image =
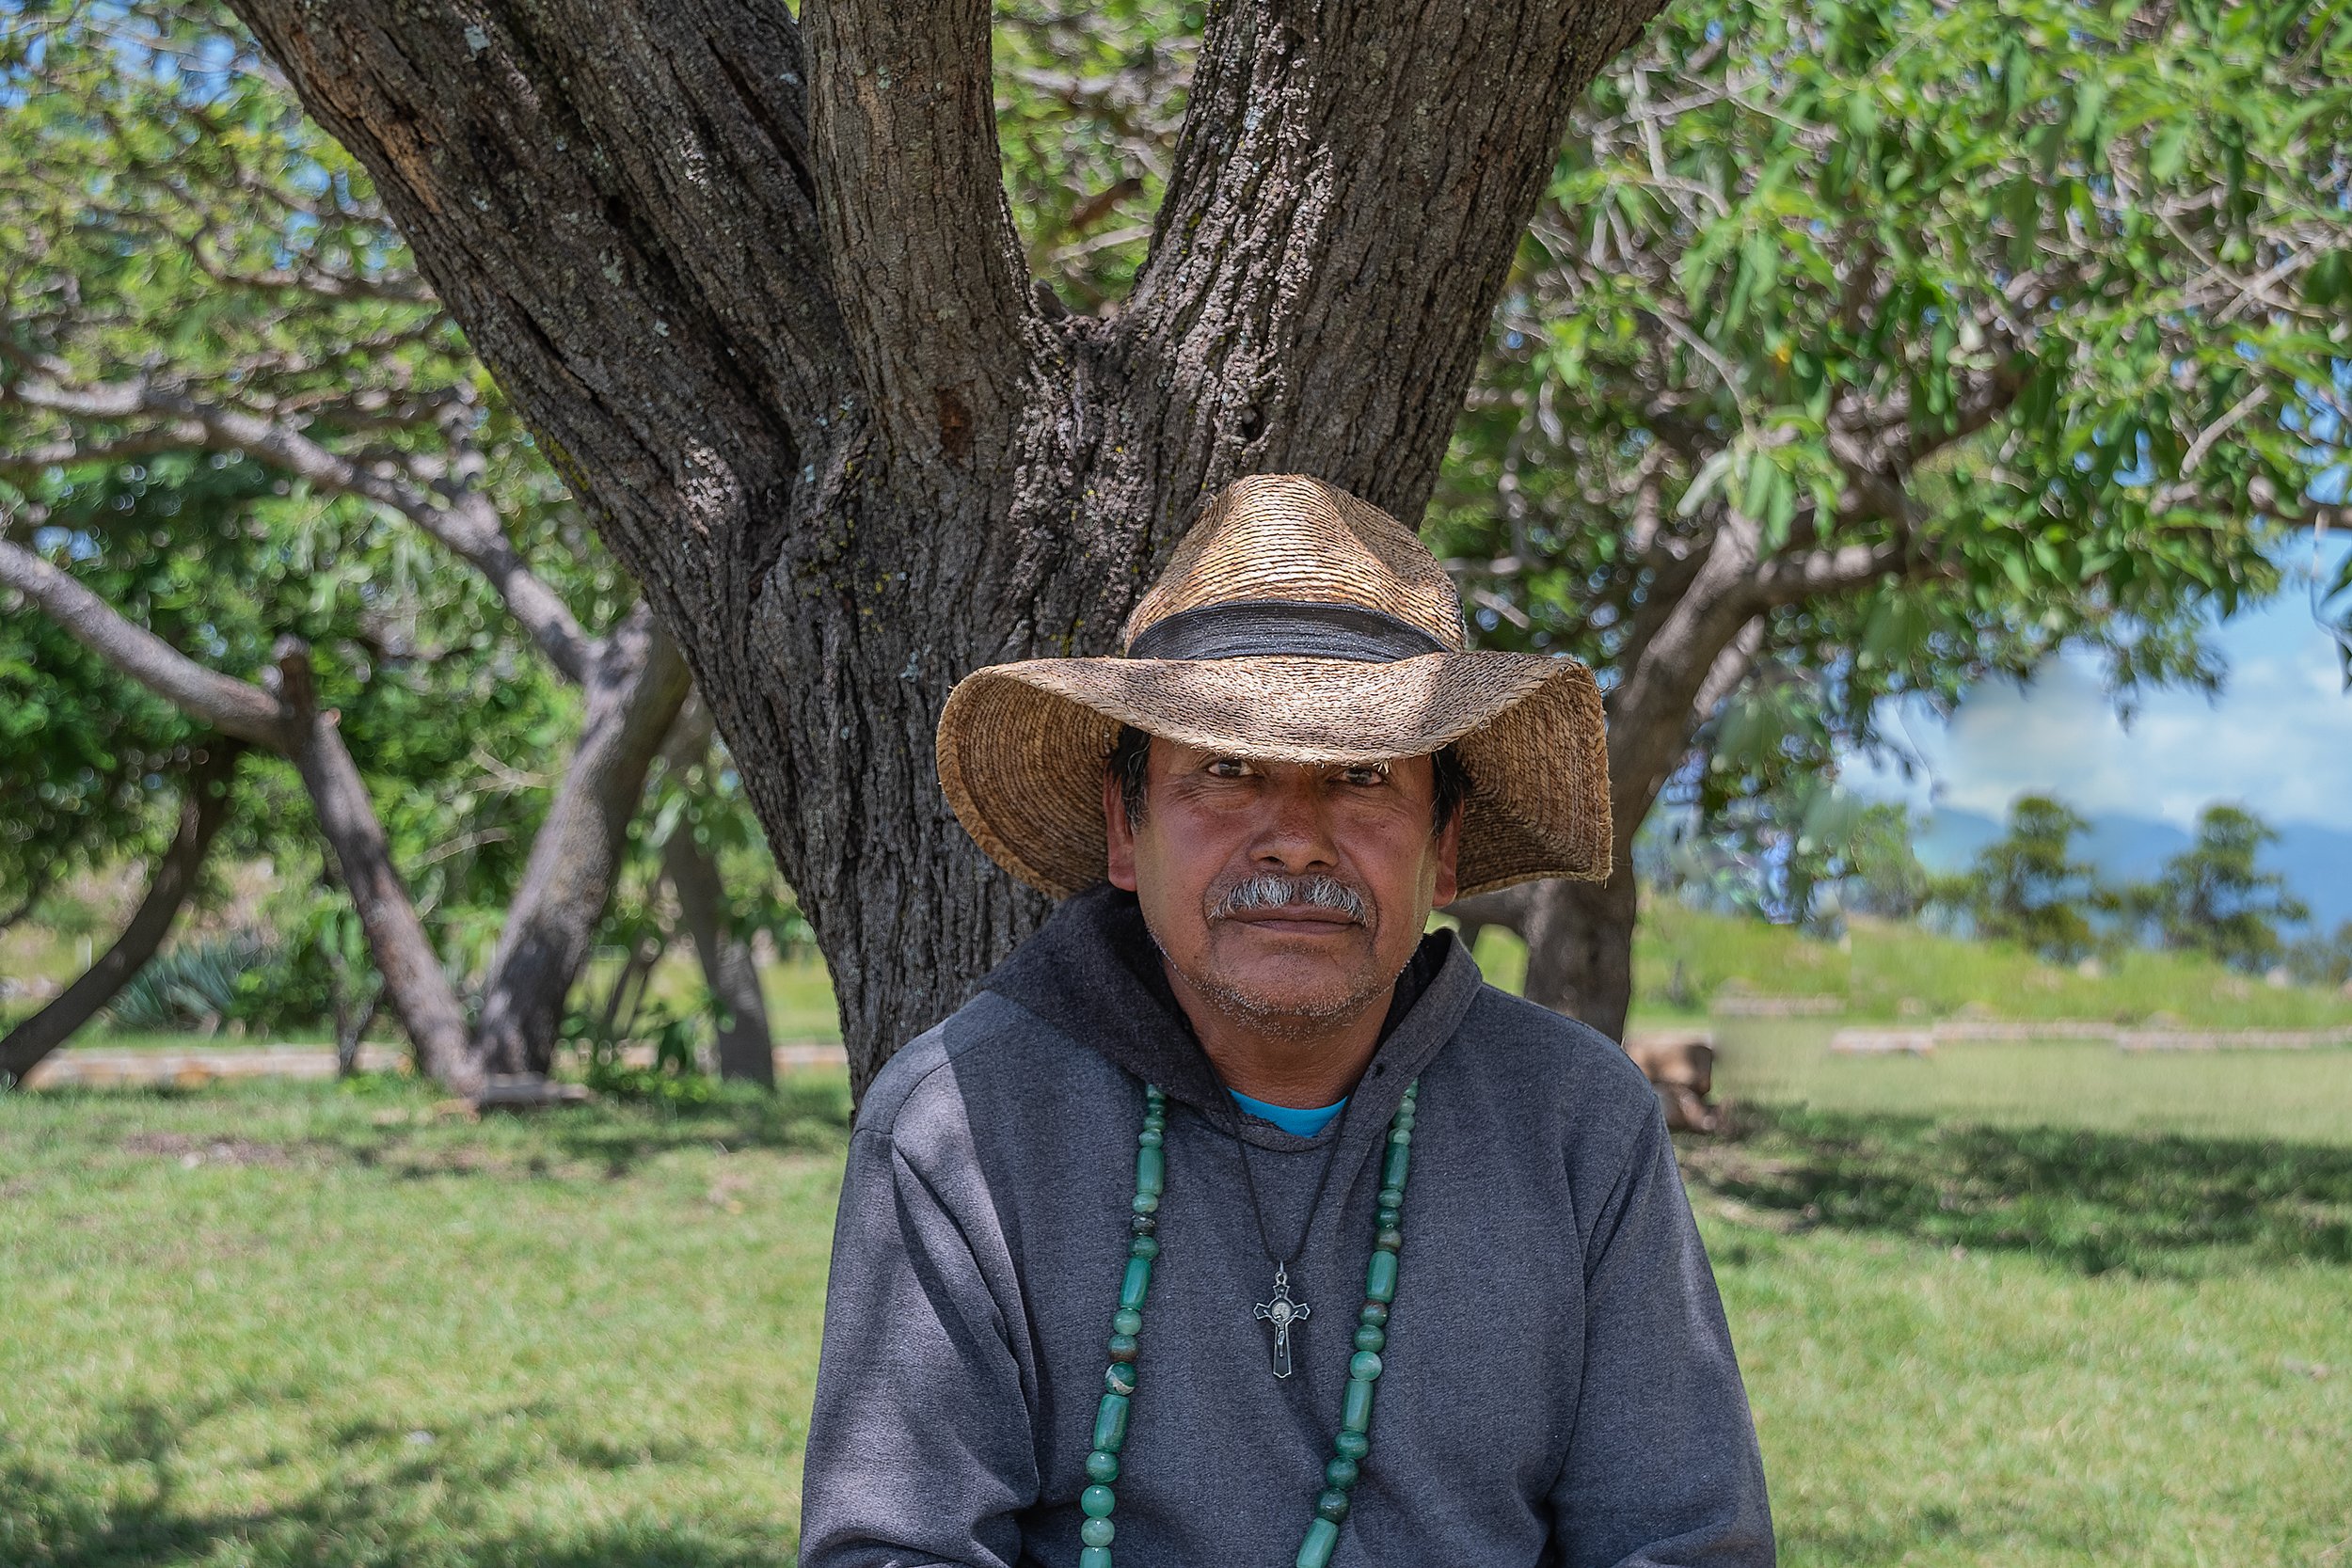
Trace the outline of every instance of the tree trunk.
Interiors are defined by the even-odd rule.
[[[603,1006],[601,1029],[605,1039],[616,1045],[632,1032],[643,1011],[644,996],[653,973],[667,951],[674,934],[671,929],[650,922],[638,934],[619,974],[615,976]]]
[[[159,950],[191,891],[210,845],[227,816],[236,763],[246,748],[239,740],[215,736],[191,764],[181,802],[177,832],[156,867],[151,886],[116,942],[61,994],[0,1038],[0,1091],[22,1083],[40,1063],[108,1004]]]
[[[497,1073],[546,1073],[551,1067],[564,1007],[606,909],[630,819],[636,815],[648,769],[688,693],[689,678],[675,645],[642,607],[609,634],[583,687],[585,714],[573,756],[533,844],[489,967],[472,1045],[485,1071]]]
[[[1527,945],[1527,965],[1522,990],[1525,997],[1586,1022],[1613,1039],[1622,1040],[1632,990],[1631,950],[1637,913],[1637,888],[1630,863],[1630,833],[1619,833],[1610,879],[1604,883],[1549,880],[1524,884],[1460,901],[1445,911],[1455,918],[1468,943],[1485,927],[1494,925],[1517,933]]]
[[[369,989],[363,996],[355,996],[350,964],[332,942],[324,945],[330,973],[331,1003],[334,1018],[338,1077],[351,1077],[357,1073],[365,1031],[372,1024],[380,1000],[380,989]]]
[[[682,823],[663,847],[664,870],[678,898],[683,921],[691,936],[717,1009],[717,1053],[721,1078],[772,1085],[774,1079],[773,1040],[751,946],[738,938],[729,925],[724,887],[716,862],[694,841],[691,829]]]
[[[974,666],[1004,658],[1106,651],[1163,552],[1209,493],[1248,471],[1311,472],[1411,521],[1426,501],[1501,285],[1552,161],[1572,99],[1657,9],[1657,0],[1500,0],[1473,7],[1399,8],[1373,0],[1239,0],[1211,8],[1182,141],[1136,293],[1114,320],[1047,317],[1034,301],[1001,189],[984,3],[808,0],[800,13],[724,0],[553,0],[485,9],[463,0],[231,0],[320,120],[364,163],[436,289],[573,484],[681,646],[831,966],[858,1090],[895,1047],[950,1010],[1046,908],[991,868],[954,825],[933,779],[930,737],[948,688]]]
[[[1530,918],[1523,931],[1530,953],[1524,992],[1529,999],[1579,1019],[1621,1042],[1632,994],[1632,945],[1638,912],[1638,889],[1626,839],[1620,839],[1610,879],[1603,883],[1553,881],[1535,884]]]
[[[464,1014],[390,857],[389,846],[364,783],[341,737],[336,711],[317,709],[307,647],[288,637],[277,647],[279,699],[287,709],[294,729],[288,753],[304,782],[339,881],[346,888],[383,980],[384,991],[412,1042],[419,1071],[461,1094],[476,1094],[483,1085],[483,1069],[469,1048]]]
[[[1698,729],[1739,687],[1758,651],[1761,626],[1753,591],[1755,559],[1741,520],[1734,519],[1679,593],[1661,592],[1647,608],[1654,625],[1630,652],[1629,674],[1607,696],[1613,842],[1611,877],[1603,883],[1546,880],[1463,901],[1450,910],[1468,930],[1499,924],[1519,934],[1529,948],[1524,996],[1581,1020],[1621,1042],[1633,991],[1632,949],[1639,911],[1639,889],[1632,860],[1632,843],[1674,768],[1687,756]]]
[[[720,867],[684,822],[678,823],[663,845],[664,876],[675,891],[715,1005],[717,1057],[722,1079],[755,1082],[771,1087],[774,1080],[773,1038],[752,948],[734,934],[732,911]],[[691,696],[661,749],[670,775],[681,783],[698,770],[706,781],[711,777],[713,726],[707,705]]]

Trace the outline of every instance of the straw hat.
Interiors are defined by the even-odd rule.
[[[1471,783],[1462,811],[1457,869],[1462,896],[1536,878],[1607,879],[1612,853],[1602,705],[1590,670],[1570,658],[1467,650],[1459,596],[1443,569],[1412,531],[1372,505],[1312,478],[1274,474],[1243,479],[1223,489],[1179,542],[1166,572],[1130,615],[1120,657],[1041,658],[982,668],[961,680],[946,703],[936,736],[940,782],[956,816],[987,855],[1021,880],[1060,898],[1105,877],[1103,775],[1120,725],[1211,751],[1297,763],[1355,763],[1429,754],[1454,744]]]

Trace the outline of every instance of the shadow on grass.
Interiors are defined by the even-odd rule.
[[[650,1160],[683,1149],[839,1156],[846,1148],[852,1112],[845,1075],[809,1071],[785,1075],[772,1093],[728,1084],[701,1104],[601,1101],[521,1114],[497,1113],[478,1120],[430,1086],[389,1075],[332,1083],[243,1081],[191,1088],[60,1089],[15,1103],[0,1099],[0,1111],[19,1111],[35,1132],[112,1154],[200,1164],[315,1165],[349,1163],[402,1180],[471,1176],[501,1180],[627,1178]]]
[[[622,1177],[648,1158],[679,1148],[723,1145],[730,1150],[764,1149],[781,1152],[824,1152],[844,1148],[853,1112],[846,1077],[818,1072],[782,1076],[772,1093],[730,1086],[703,1105],[619,1104],[540,1114],[546,1142],[567,1157],[602,1163],[608,1176]]]
[[[20,1458],[0,1459],[0,1560],[15,1568],[145,1568],[232,1561],[266,1568],[780,1568],[793,1560],[788,1520],[731,1535],[702,1520],[604,1519],[573,1527],[532,1498],[502,1499],[500,1492],[528,1479],[528,1461],[511,1449],[453,1445],[453,1451],[405,1449],[387,1444],[398,1434],[343,1433],[342,1442],[317,1455],[326,1466],[310,1484],[274,1505],[245,1509],[202,1505],[189,1497],[179,1478],[198,1462],[183,1451],[183,1436],[218,1409],[171,1410],[143,1400],[108,1413],[85,1456],[101,1464],[59,1470]]]
[[[1930,1118],[1820,1112],[1800,1107],[1741,1106],[1729,1138],[1686,1146],[1682,1164],[1693,1183],[1735,1202],[1775,1229],[1824,1227],[1894,1233],[1945,1244],[2035,1252],[2085,1273],[2185,1274],[2291,1260],[2352,1265],[2352,1149],[2247,1140],[1940,1123]]]
[[[711,1101],[699,1104],[601,1101],[521,1114],[498,1113],[478,1126],[463,1119],[408,1121],[397,1119],[342,1129],[331,1139],[345,1158],[405,1177],[564,1175],[586,1164],[612,1180],[626,1178],[649,1159],[682,1149],[763,1150],[786,1153],[833,1153],[844,1149],[853,1112],[845,1078],[822,1072],[782,1077],[772,1094],[739,1085],[723,1085]]]

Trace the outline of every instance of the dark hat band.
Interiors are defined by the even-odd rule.
[[[1200,606],[1169,614],[1139,632],[1126,649],[1126,657],[1140,659],[1211,660],[1285,656],[1384,663],[1454,650],[1424,629],[1385,612],[1351,604],[1251,599]]]

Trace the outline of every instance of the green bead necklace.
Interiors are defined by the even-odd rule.
[[[1390,1129],[1377,1197],[1376,1227],[1339,1430],[1308,1529],[1295,1558],[1295,1568],[1327,1568],[1367,1453],[1375,1384],[1382,1373],[1388,1318],[1397,1288],[1402,1213],[1418,1087],[1418,1080],[1408,1085]],[[1079,1497],[1082,1513],[1080,1568],[1112,1568],[1114,1486],[1137,1383],[1136,1365],[1142,1311],[1159,1245],[1156,1217],[1165,1180],[1165,1098],[1160,1088],[1145,1085],[1146,1111],[1138,1136],[1130,1247],[1108,1345],[1109,1360],[1085,1470],[1089,1482]]]

